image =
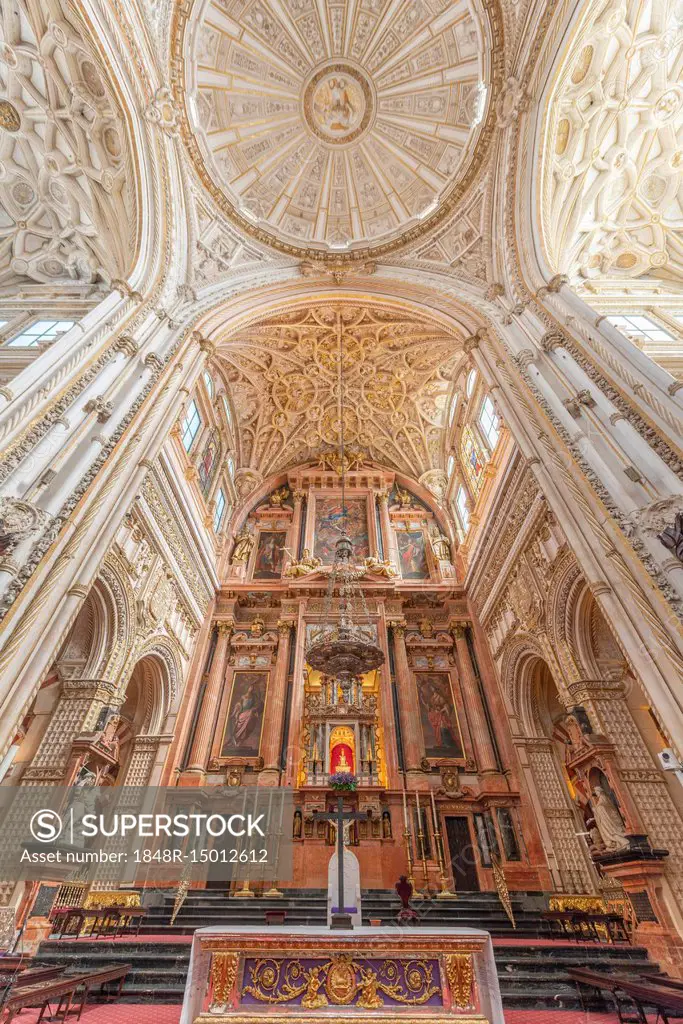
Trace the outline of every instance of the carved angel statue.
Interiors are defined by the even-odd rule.
[[[595,825],[607,850],[612,851],[618,851],[629,847],[629,842],[625,834],[625,828],[619,811],[609,796],[602,787],[596,786],[593,792],[593,812]]]
[[[304,576],[315,571],[321,566],[322,562],[320,558],[311,555],[310,549],[304,547],[302,556],[300,560],[292,560],[285,569],[283,575],[286,577],[297,577]]]
[[[442,533],[437,525],[433,524],[429,532],[429,538],[431,547],[435,557],[439,561],[451,562],[451,547],[450,542],[446,536]]]
[[[389,560],[383,560],[379,559],[378,555],[374,554],[366,557],[364,563],[366,570],[389,579],[396,578],[399,574],[393,563]]]
[[[243,563],[247,562],[254,546],[254,538],[245,523],[240,533],[236,537],[232,557],[232,563]]]
[[[412,495],[406,490],[401,488],[397,482],[396,487],[396,493],[401,507],[408,509],[413,507]]]

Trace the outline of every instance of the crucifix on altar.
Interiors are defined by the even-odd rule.
[[[332,821],[336,824],[337,834],[336,850],[337,864],[337,906],[332,900],[331,915],[329,921],[330,927],[335,929],[344,928],[353,929],[353,916],[347,909],[345,903],[345,871],[349,867],[349,874],[358,878],[358,862],[355,856],[349,851],[345,851],[344,836],[344,822],[356,820],[367,820],[370,816],[370,810],[364,813],[355,811],[344,810],[343,797],[338,794],[336,811],[330,812],[314,812],[313,817],[314,821]],[[358,904],[354,909],[355,913],[360,916],[359,897],[360,891],[359,884],[353,887],[358,889],[358,896],[354,890],[353,896]],[[352,885],[346,885],[347,891]]]

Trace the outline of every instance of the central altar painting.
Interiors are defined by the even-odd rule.
[[[332,564],[334,560],[336,542],[345,532],[352,542],[354,550],[354,562],[361,562],[370,554],[367,511],[367,502],[365,498],[348,498],[343,506],[339,496],[317,498],[315,510],[315,535],[314,554],[325,564]]]

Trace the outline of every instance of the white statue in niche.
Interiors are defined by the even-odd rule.
[[[628,848],[630,844],[625,834],[625,827],[618,809],[602,787],[596,786],[593,791],[593,813],[596,827],[605,846],[608,851],[616,851]]]

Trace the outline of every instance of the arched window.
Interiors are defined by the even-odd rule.
[[[182,442],[186,452],[190,451],[201,425],[201,418],[195,401],[192,398],[187,407],[185,417],[182,424]]]
[[[234,477],[234,472],[235,468],[233,456],[228,456],[227,462],[228,472],[231,478]]]
[[[467,495],[464,487],[461,485],[458,490],[456,496],[456,505],[461,524],[465,533],[468,531],[469,525],[469,512],[467,506]]]
[[[226,502],[225,494],[222,488],[218,492],[216,498],[216,503],[213,520],[213,526],[214,532],[218,533],[220,529],[224,515]]]
[[[210,373],[205,370],[203,375],[204,381],[209,396],[212,400],[214,396],[214,382],[212,377]]]
[[[455,465],[455,458],[452,454],[448,459],[447,468],[447,475],[450,479]]]
[[[476,369],[472,369],[469,373],[467,378],[466,387],[466,396],[469,400],[473,392],[476,381],[477,375]]]
[[[198,471],[200,487],[205,497],[208,496],[218,459],[219,451],[219,447],[215,430],[210,433],[206,442],[198,464]]]
[[[453,397],[450,408],[449,417],[449,427],[453,423],[458,404],[459,396],[459,392],[456,392]]]
[[[491,451],[495,450],[500,434],[500,422],[493,403],[490,396],[486,396],[480,410],[479,421],[482,431]]]

